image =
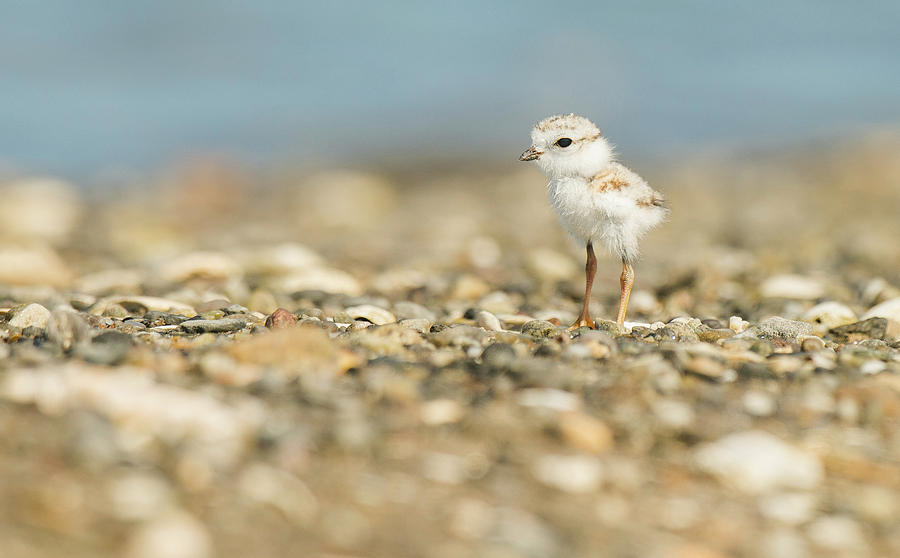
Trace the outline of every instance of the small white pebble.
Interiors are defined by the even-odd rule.
[[[494,314],[482,310],[477,313],[476,318],[476,324],[481,327],[489,331],[502,331],[503,329],[501,322]]]
[[[771,416],[776,411],[776,403],[772,395],[762,391],[748,391],[742,398],[743,407],[746,412],[752,416],[763,417]]]
[[[600,460],[592,456],[574,455],[570,456],[560,455],[546,455],[541,457],[535,462],[533,471],[537,480],[544,484],[566,492],[575,493],[584,493],[596,490],[600,485],[602,478],[602,468]]]
[[[435,399],[422,404],[420,411],[420,415],[422,422],[428,425],[435,425],[448,424],[457,422],[462,418],[463,410],[460,404],[453,400],[449,399]]]
[[[729,328],[737,333],[740,333],[744,331],[749,327],[749,323],[738,316],[731,316],[729,319]]]
[[[555,411],[570,411],[577,410],[580,406],[580,401],[578,397],[572,393],[557,389],[549,388],[530,388],[520,391],[518,398],[518,403],[523,406],[534,408],[543,408]]]
[[[886,364],[882,361],[875,359],[870,359],[861,365],[860,370],[862,374],[872,375],[880,373],[886,369]]]

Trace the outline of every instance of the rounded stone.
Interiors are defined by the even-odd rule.
[[[41,305],[36,303],[31,303],[12,308],[7,315],[9,326],[24,329],[28,327],[34,327],[42,329],[46,327],[51,317],[51,313],[48,309]]]

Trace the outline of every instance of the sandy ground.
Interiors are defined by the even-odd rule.
[[[580,307],[582,254],[555,222],[537,169],[513,163],[462,172],[436,167],[391,172],[279,170],[252,173],[217,161],[199,161],[123,188],[85,193],[61,182],[27,177],[10,178],[0,184],[0,526],[0,555],[11,558],[120,556],[130,558],[282,557],[722,557],[900,556],[900,164],[897,137],[881,134],[843,145],[741,158],[720,154],[637,170],[670,198],[672,220],[645,239],[626,331],[605,320],[597,331],[565,331]],[[593,315],[610,319],[617,303],[619,265],[603,255],[594,289]]]

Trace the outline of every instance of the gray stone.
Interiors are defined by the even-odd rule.
[[[180,324],[180,328],[187,333],[197,334],[198,333],[221,333],[239,330],[246,326],[246,320],[234,318],[223,318],[225,319],[209,320],[200,319],[194,320],[188,320]]]
[[[487,340],[489,336],[483,329],[472,326],[457,324],[446,328],[430,335],[431,341],[438,347],[454,346],[459,347],[480,346]]]
[[[900,323],[881,317],[873,317],[858,322],[831,329],[829,332],[837,342],[851,342],[866,339],[875,339],[889,341],[900,338]]]
[[[125,359],[133,344],[132,337],[128,334],[113,330],[107,330],[100,333],[94,337],[90,345],[83,348],[80,352],[81,356],[87,361],[95,364],[108,365],[120,364]]]
[[[761,321],[757,324],[756,329],[758,336],[767,339],[775,339],[792,340],[802,335],[808,335],[812,333],[812,325],[808,323],[799,321],[791,320],[779,317],[771,317]]]
[[[64,353],[76,347],[83,346],[90,342],[91,331],[90,327],[87,323],[78,313],[62,308],[58,308],[52,312],[51,318],[47,327],[47,335],[49,340],[60,348]]]
[[[437,317],[434,312],[419,304],[407,301],[400,301],[393,305],[394,314],[398,320],[411,319],[425,319],[432,322],[436,321]]]

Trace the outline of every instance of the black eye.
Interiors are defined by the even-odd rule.
[[[567,138],[563,137],[556,141],[556,145],[560,147],[565,148],[571,145],[573,141],[569,138]]]

